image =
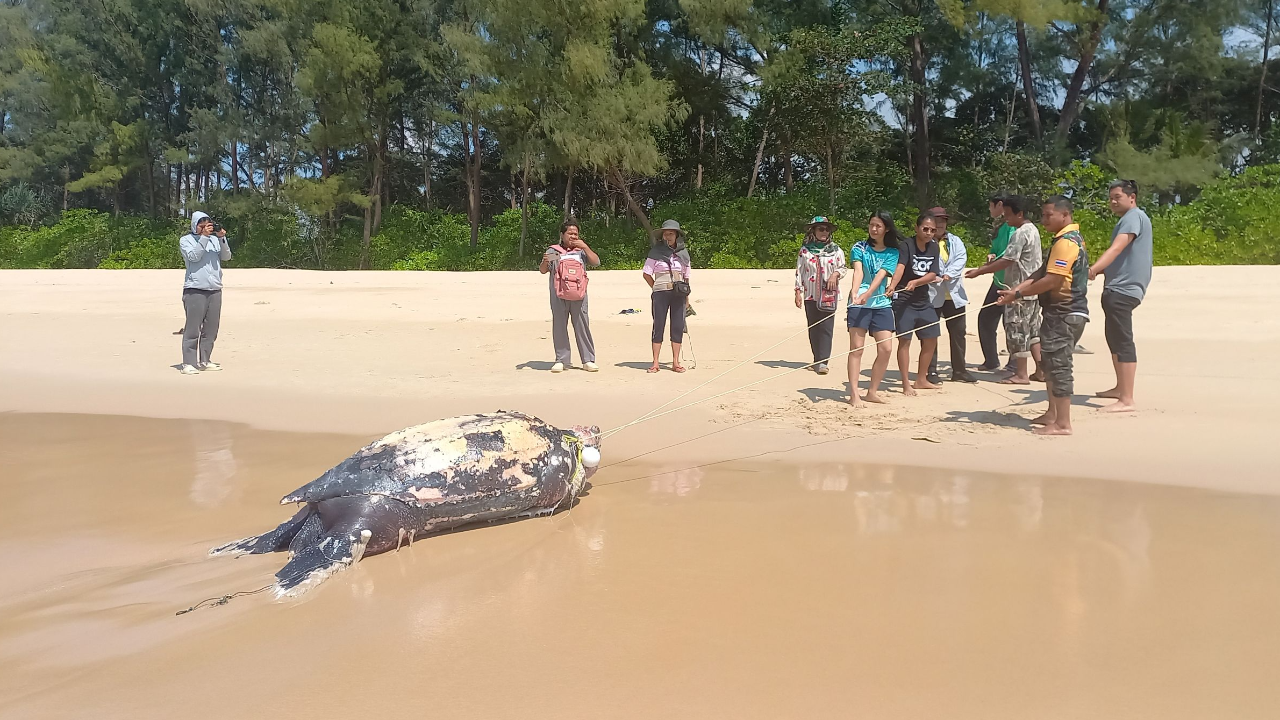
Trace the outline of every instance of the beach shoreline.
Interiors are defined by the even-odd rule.
[[[535,273],[327,272],[228,268],[222,330],[213,358],[226,370],[190,378],[178,374],[181,270],[52,270],[0,272],[0,412],[83,413],[243,422],[265,429],[375,436],[442,416],[501,409],[520,410],[559,424],[623,425],[790,336],[790,340],[671,407],[765,379],[761,384],[627,429],[606,441],[604,466],[638,455],[672,465],[690,466],[745,458],[782,463],[861,461],[1008,473],[1033,468],[1044,474],[1192,486],[1227,491],[1279,494],[1263,451],[1280,426],[1263,408],[1280,394],[1274,384],[1256,382],[1267,359],[1280,355],[1280,319],[1259,310],[1276,306],[1280,293],[1262,280],[1269,267],[1158,267],[1147,299],[1134,315],[1140,360],[1137,415],[1108,418],[1087,394],[1110,387],[1112,376],[1101,325],[1100,282],[1091,283],[1091,321],[1082,342],[1094,354],[1076,355],[1075,437],[1034,438],[1025,420],[1044,409],[1044,387],[946,384],[942,390],[907,399],[896,392],[896,367],[890,365],[889,406],[855,411],[848,407],[843,357],[849,346],[840,312],[830,376],[793,369],[810,361],[802,313],[791,304],[791,270],[699,270],[695,274],[689,349],[697,359],[696,371],[648,375],[648,294],[637,270],[592,273],[589,306],[602,372],[552,374],[547,279]],[[978,358],[975,303],[969,310],[969,359]],[[985,296],[986,278],[968,283],[970,298]]]

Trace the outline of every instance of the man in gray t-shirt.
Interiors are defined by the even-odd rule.
[[[1114,229],[1111,245],[1090,269],[1089,277],[1092,281],[1100,272],[1105,274],[1102,304],[1105,315],[1105,333],[1112,357],[1118,383],[1113,389],[1097,393],[1098,397],[1115,398],[1117,402],[1102,409],[1107,412],[1130,412],[1135,409],[1133,394],[1137,364],[1136,348],[1133,337],[1132,314],[1144,298],[1152,276],[1153,260],[1153,242],[1151,221],[1145,212],[1137,207],[1137,184],[1130,180],[1117,180],[1111,184],[1109,191],[1110,210],[1120,218]]]

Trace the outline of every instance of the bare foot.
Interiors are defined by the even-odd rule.
[[[658,364],[654,364],[648,368],[646,372],[651,374],[659,372],[660,368]]]
[[[1053,424],[1033,429],[1034,434],[1042,436],[1067,436],[1072,435],[1072,429],[1062,428],[1056,425]]]
[[[1045,376],[1043,371],[1037,371],[1029,376],[1029,380],[1036,382],[1045,382]]]
[[[1111,389],[1095,393],[1095,397],[1102,398],[1119,399],[1119,393],[1118,388],[1113,388]]]
[[[888,400],[875,393],[868,392],[864,397],[863,400],[868,403],[884,404],[888,404]]]
[[[1013,376],[1002,380],[1001,379],[1000,384],[1013,385],[1030,385],[1030,378],[1022,378],[1015,376]]]
[[[1118,400],[1117,402],[1099,409],[1099,412],[1110,413],[1125,413],[1136,412],[1137,409],[1135,404]]]
[[[1051,416],[1047,413],[1029,421],[1032,425],[1050,426],[1056,424],[1056,417]]]
[[[931,390],[936,389],[940,389],[941,386],[930,382],[926,379],[922,381],[918,380],[914,383],[914,387],[921,389]]]
[[[914,388],[910,386],[904,386],[902,391],[905,396],[917,396],[918,394]]]
[[[866,403],[858,396],[855,393],[848,402],[855,409],[860,409],[865,407]]]

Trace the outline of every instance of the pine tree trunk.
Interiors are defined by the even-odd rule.
[[[571,164],[567,169],[567,174],[563,207],[563,217],[564,221],[568,221],[572,216],[572,196],[574,180],[574,168]]]
[[[1261,135],[1261,128],[1263,101],[1269,56],[1269,50],[1273,25],[1274,0],[1267,0],[1265,7],[1266,15],[1266,27],[1264,35],[1260,78],[1258,88],[1255,116],[1255,140],[1260,139]]]
[[[150,217],[154,219],[156,217],[155,208],[155,180],[154,175],[155,173],[154,160],[148,152],[147,169],[148,212]]]
[[[385,160],[387,152],[388,140],[387,133],[388,127],[384,117],[374,123],[375,137],[368,147],[370,156],[373,160],[373,179],[371,196],[373,200],[373,213],[371,234],[376,235],[380,230],[383,206],[386,200],[389,184],[385,182]]]
[[[1080,112],[1083,99],[1082,95],[1084,83],[1091,69],[1097,48],[1101,40],[1103,29],[1106,23],[1109,0],[1097,0],[1096,17],[1089,24],[1089,32],[1080,48],[1080,57],[1065,94],[1063,105],[1055,135],[1055,142],[1060,147],[1065,147],[1071,129]]]
[[[432,205],[431,189],[432,173],[431,153],[434,136],[434,120],[429,120],[426,140],[424,144],[424,149],[422,157],[422,161],[424,177],[424,198],[426,209],[430,212]]]
[[[233,193],[238,193],[240,188],[239,171],[238,141],[233,140],[231,144],[231,155],[230,172],[232,180],[232,187]]]
[[[761,140],[758,146],[748,187],[747,198],[752,197],[762,162],[765,147],[768,139],[771,120],[775,108],[771,104],[762,132]]]
[[[825,148],[826,152],[826,162],[828,179],[829,197],[829,205],[828,214],[834,214],[836,202],[836,194],[835,171],[831,139],[828,137]]]
[[[623,194],[624,199],[628,207],[644,229],[647,235],[652,235],[652,227],[649,219],[643,209],[637,202],[631,194],[627,183],[619,170],[615,168],[612,172],[613,174],[613,180],[617,183]]]
[[[1042,139],[1042,128],[1032,70],[1030,50],[1025,25],[1022,20],[1017,20],[1015,24],[1019,58],[1023,84],[1024,95],[1027,101],[1028,113],[1032,128],[1032,135],[1038,145]]]
[[[521,208],[521,232],[519,246],[519,257],[524,257],[527,234],[528,220],[529,178],[530,152],[526,151],[524,155],[521,179],[520,208]]]
[[[359,264],[360,270],[369,269],[370,252],[372,235],[377,232],[377,225],[380,219],[381,211],[382,185],[382,172],[379,161],[375,158],[374,172],[370,190],[371,206],[365,210],[365,218],[362,237],[362,246]]]
[[[705,114],[699,113],[699,131],[696,180],[695,185],[696,189],[701,189],[703,182],[703,159],[705,132]],[[699,48],[700,68],[700,75],[705,77],[707,66],[707,54],[705,46]]]
[[[920,33],[911,37],[910,48],[910,76],[914,85],[912,103],[912,122],[914,129],[914,178],[917,200],[920,207],[927,207],[931,193],[931,170],[930,165],[931,151],[929,121],[926,93],[926,58],[923,38]],[[916,16],[920,15],[917,7]]]
[[[358,267],[362,270],[367,269],[368,258],[370,241],[372,233],[372,220],[373,210],[372,205],[364,209],[364,221],[362,239],[362,249]]]
[[[789,135],[783,135],[782,140],[782,146],[784,177],[785,188],[788,193],[792,192],[794,188],[793,171],[793,159]]]
[[[470,246],[473,250],[478,247],[478,240],[481,211],[481,195],[480,191],[482,152],[479,139],[477,118],[473,115],[471,119],[472,161],[472,180],[471,185],[473,214],[471,220],[471,231]]]
[[[695,184],[695,189],[701,189],[703,182],[703,166],[702,159],[704,147],[705,127],[705,115],[699,115],[699,130],[698,153],[698,160]]]

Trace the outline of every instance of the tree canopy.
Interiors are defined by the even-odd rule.
[[[980,215],[989,189],[1029,187],[1082,161],[1140,182],[1166,208],[1191,202],[1212,182],[1280,159],[1280,95],[1271,82],[1277,0],[278,0],[0,0],[0,223],[34,226],[77,208],[163,222],[206,206],[248,221],[290,223],[313,266],[326,267],[342,228],[359,228],[358,266],[367,267],[389,208],[466,213],[473,251],[485,224],[507,209],[520,209],[522,254],[534,201],[559,208],[561,214],[650,228],[649,216],[658,203],[810,193],[813,214],[840,211],[842,193],[856,191],[899,207],[942,204]]]

